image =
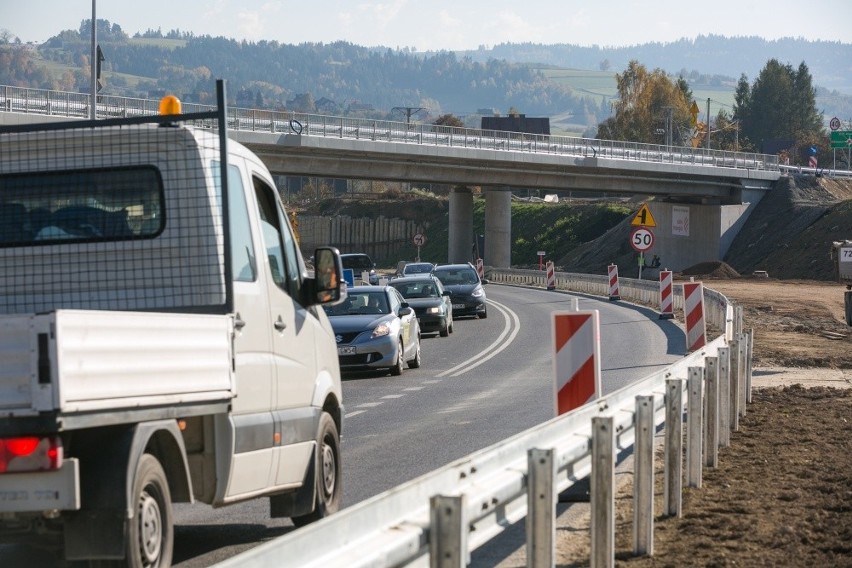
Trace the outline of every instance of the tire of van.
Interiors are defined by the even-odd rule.
[[[317,447],[315,468],[316,474],[315,479],[316,493],[314,510],[310,514],[290,518],[294,525],[300,527],[321,519],[334,513],[339,510],[342,496],[342,471],[340,437],[336,424],[329,413],[323,412],[320,419],[317,436]]]
[[[171,564],[174,540],[173,521],[170,492],[166,475],[159,461],[152,454],[143,454],[140,458],[134,476],[131,497],[133,499],[134,513],[128,524],[126,562],[102,563],[101,566],[125,566],[135,568],[143,568],[153,566],[167,566]]]

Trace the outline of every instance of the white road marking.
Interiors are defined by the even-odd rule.
[[[520,326],[519,319],[516,313],[506,306],[492,300],[488,300],[488,303],[494,306],[504,317],[505,324],[502,332],[494,342],[479,353],[460,364],[437,375],[438,377],[449,376],[456,377],[470,371],[489,360],[507,348],[514,341],[520,330]]]

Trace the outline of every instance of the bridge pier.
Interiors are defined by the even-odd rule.
[[[489,266],[500,268],[511,268],[511,192],[508,188],[504,190],[485,189],[485,254],[484,263]]]
[[[448,257],[448,263],[463,263],[472,260],[471,248],[473,243],[473,198],[471,190],[466,186],[452,187],[449,197]]]

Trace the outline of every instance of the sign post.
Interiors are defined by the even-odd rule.
[[[631,222],[631,226],[636,227],[631,231],[630,238],[630,243],[633,249],[639,253],[638,260],[638,277],[641,281],[642,275],[642,269],[644,265],[644,253],[653,247],[654,241],[654,233],[650,229],[656,227],[656,222],[647,205],[643,204],[638,211]]]
[[[420,247],[425,244],[427,240],[425,234],[418,233],[413,236],[413,243],[417,248],[416,262],[420,262]]]
[[[539,261],[539,270],[541,271],[543,268],[543,259],[547,252],[543,251],[537,251],[537,253]]]
[[[652,248],[654,244],[654,234],[651,229],[644,227],[636,227],[631,231],[630,238],[630,244],[633,249],[639,253],[639,279],[641,279],[642,272],[642,268],[644,264],[644,253]]]

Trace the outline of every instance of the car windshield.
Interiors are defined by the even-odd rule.
[[[478,277],[473,269],[460,268],[460,269],[435,270],[434,274],[439,278],[444,285],[468,285],[478,283]]]
[[[350,289],[347,293],[347,298],[342,302],[332,306],[323,306],[327,315],[333,316],[375,314],[387,314],[390,312],[386,295],[383,291],[369,292],[354,292]]]
[[[359,255],[355,256],[342,256],[342,262],[343,268],[358,269],[364,269],[369,270],[373,268],[370,258],[364,255]]]
[[[391,285],[397,289],[403,297],[407,299],[416,298],[435,298],[439,297],[436,287],[431,279],[425,279],[421,281],[401,282],[391,282]]]
[[[413,263],[411,264],[407,264],[403,269],[403,274],[427,274],[431,272],[434,266],[430,263]]]

